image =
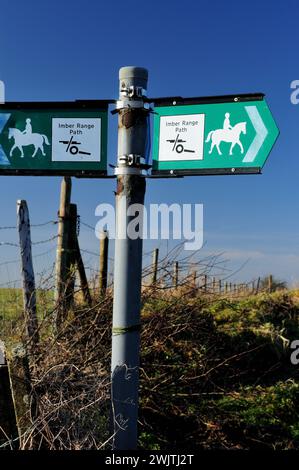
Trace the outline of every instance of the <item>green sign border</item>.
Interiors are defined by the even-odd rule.
[[[101,162],[50,162],[39,169],[37,159],[32,163],[38,167],[29,168],[28,165],[19,168],[15,166],[11,168],[0,165],[0,176],[10,175],[19,176],[74,176],[80,178],[99,178],[104,177],[108,178],[107,171],[107,154],[108,132],[108,106],[111,100],[80,100],[71,102],[8,102],[0,105],[0,113],[28,113],[44,115],[49,115],[51,120],[54,117],[87,117],[101,118]]]
[[[169,98],[161,98],[154,101],[154,127],[153,160],[152,173],[153,177],[167,177],[201,175],[217,175],[240,174],[260,174],[263,167],[274,144],[279,134],[279,130],[269,109],[262,93],[253,94],[231,95],[214,97],[192,98],[183,98],[179,97]],[[269,134],[266,138],[259,152],[267,157],[259,157],[259,153],[253,163],[242,162],[242,166],[229,163],[222,168],[219,163],[212,167],[206,166],[207,164],[201,160],[197,161],[159,161],[160,116],[187,114],[207,113],[213,104],[222,105],[229,104],[241,109],[247,101],[255,105],[262,112],[262,116],[265,120]]]

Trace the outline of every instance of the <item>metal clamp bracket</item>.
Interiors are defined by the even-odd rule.
[[[114,175],[133,175],[146,176],[145,170],[139,167],[128,167],[122,166],[120,167],[116,167],[114,170]]]
[[[142,100],[133,100],[126,98],[125,99],[116,101],[116,110],[114,111],[118,111],[122,109],[128,109],[132,108],[132,109],[136,108],[140,108],[144,109],[149,110],[150,106],[149,103],[147,103]]]
[[[152,166],[145,163],[145,158],[140,155],[131,154],[118,157],[118,166],[115,168],[114,173],[116,175],[135,174],[147,175],[146,171]]]
[[[130,155],[126,155],[120,156],[118,158],[118,164],[121,165],[131,166],[140,167],[140,166],[145,164],[145,159],[143,156],[134,154],[128,154]]]
[[[147,90],[139,86],[131,86],[127,87],[126,85],[121,87],[120,92],[121,95],[131,98],[138,98],[140,99],[147,96]]]

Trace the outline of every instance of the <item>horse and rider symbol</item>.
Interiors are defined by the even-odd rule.
[[[223,142],[231,143],[229,155],[233,155],[233,149],[237,143],[240,148],[242,155],[244,152],[244,148],[240,139],[240,134],[246,134],[246,122],[242,122],[238,123],[233,127],[230,123],[230,113],[225,113],[225,117],[223,127],[224,128],[210,131],[205,142],[211,142],[211,146],[209,152],[210,155],[215,147],[215,145],[219,155],[223,155],[220,148],[220,143]]]
[[[211,130],[208,135],[205,141],[207,143],[211,141],[211,147],[210,145],[209,155],[213,152],[215,146],[219,155],[223,155],[222,154],[220,147],[221,142],[231,143],[229,155],[233,155],[233,150],[236,144],[239,146],[242,154],[244,153],[244,148],[242,143],[240,139],[241,134],[246,134],[246,122],[240,122],[233,126],[230,123],[230,113],[225,113],[225,117],[222,129]],[[184,152],[191,153],[195,153],[195,151],[187,149],[181,144],[186,143],[186,141],[179,138],[181,134],[177,134],[175,139],[168,139],[167,142],[172,143],[172,151],[180,154]]]
[[[9,128],[8,137],[9,140],[13,138],[14,140],[14,144],[11,148],[10,153],[11,158],[15,149],[19,149],[20,153],[21,153],[20,157],[24,159],[24,155],[23,148],[25,146],[34,145],[34,152],[32,155],[32,159],[37,153],[39,149],[44,157],[45,155],[43,144],[50,145],[50,144],[46,135],[37,133],[33,133],[32,130],[31,119],[27,117],[26,122],[26,126],[23,132],[17,128]]]
[[[10,153],[11,158],[15,149],[19,149],[21,158],[24,158],[24,154],[23,147],[31,145],[34,145],[34,152],[32,155],[32,159],[36,155],[39,149],[44,157],[46,155],[44,149],[44,144],[50,145],[49,141],[46,135],[32,132],[32,128],[31,119],[27,117],[25,128],[23,131],[17,128],[9,128],[8,137],[9,140],[13,138],[14,140],[14,144],[11,148]],[[91,155],[91,153],[79,149],[80,142],[73,140],[73,136],[68,140],[60,140],[59,142],[66,145],[66,151],[73,155],[80,154],[87,155]]]

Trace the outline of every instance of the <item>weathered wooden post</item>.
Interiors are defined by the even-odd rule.
[[[105,296],[107,287],[108,277],[108,256],[109,242],[109,238],[108,231],[105,230],[101,232],[100,237],[100,252],[99,275],[99,293],[101,296]]]
[[[74,293],[76,276],[77,254],[77,219],[78,221],[77,212],[77,204],[70,204],[69,213],[69,232],[68,251],[69,255],[67,259],[66,274],[65,299],[65,306],[67,310],[73,307],[74,301]]]
[[[58,230],[57,256],[56,261],[56,283],[55,298],[56,302],[55,323],[56,328],[58,329],[65,318],[67,309],[66,306],[65,292],[68,274],[69,258],[70,254],[69,249],[70,214],[71,188],[72,186],[70,177],[64,177],[61,184],[60,206],[58,216],[59,217]]]
[[[222,284],[220,278],[218,281],[218,293],[221,294],[222,290]]]
[[[179,276],[179,265],[178,261],[175,261],[173,271],[173,285],[176,290],[178,288]]]
[[[12,395],[8,368],[6,358],[6,354],[4,342],[0,341],[0,445],[4,445],[4,443],[7,443],[7,449],[19,449],[19,444],[16,440],[18,437],[18,433],[15,413]]]
[[[273,278],[272,274],[270,274],[268,280],[268,292],[271,293],[273,292]]]
[[[192,283],[194,290],[197,286],[197,281],[196,283],[197,279],[197,271],[193,271],[192,276]]]
[[[92,304],[92,297],[91,297],[86,274],[80,250],[78,239],[77,235],[76,237],[76,247],[75,245],[76,253],[76,257],[77,265],[79,276],[82,293],[83,293],[84,300],[90,307]]]
[[[27,333],[31,343],[30,352],[34,352],[34,348],[39,341],[38,326],[36,306],[36,299],[35,282],[32,258],[31,243],[30,226],[29,213],[26,201],[22,200],[17,200],[17,219],[21,258],[21,265],[23,284],[23,292],[24,314]]]
[[[153,253],[152,270],[152,285],[155,285],[157,281],[158,263],[159,254],[159,250],[160,249],[156,248]]]
[[[216,279],[217,278],[213,277],[212,282],[212,292],[215,293],[216,291]]]
[[[260,276],[257,281],[256,292],[257,295],[259,293],[260,283]]]
[[[228,292],[228,282],[225,282],[225,294],[229,293]]]
[[[208,286],[208,276],[205,274],[203,277],[203,286],[202,286],[204,291],[207,292]]]
[[[36,416],[37,412],[35,400],[29,398],[32,389],[31,384],[31,380],[29,368],[29,363],[26,349],[22,344],[18,344],[8,351],[8,359],[7,361],[12,394],[17,426],[19,438],[20,438],[20,445],[22,445],[22,441],[26,433],[30,428],[32,421]]]

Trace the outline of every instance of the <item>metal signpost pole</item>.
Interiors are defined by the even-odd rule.
[[[130,223],[136,215],[133,205],[138,204],[139,210],[138,217],[142,227],[144,195],[145,191],[145,178],[142,174],[145,163],[146,148],[148,132],[148,106],[144,99],[147,87],[148,73],[146,69],[137,67],[122,67],[119,74],[120,82],[120,98],[116,105],[119,116],[118,147],[118,161],[115,173],[117,177],[116,204],[116,226],[114,280],[113,324],[112,335],[112,384],[111,388],[113,431],[114,433],[113,448],[117,450],[129,450],[137,448],[138,385],[139,381],[140,320],[142,256],[142,238],[132,236],[128,229]],[[131,207],[131,215],[127,212]]]

